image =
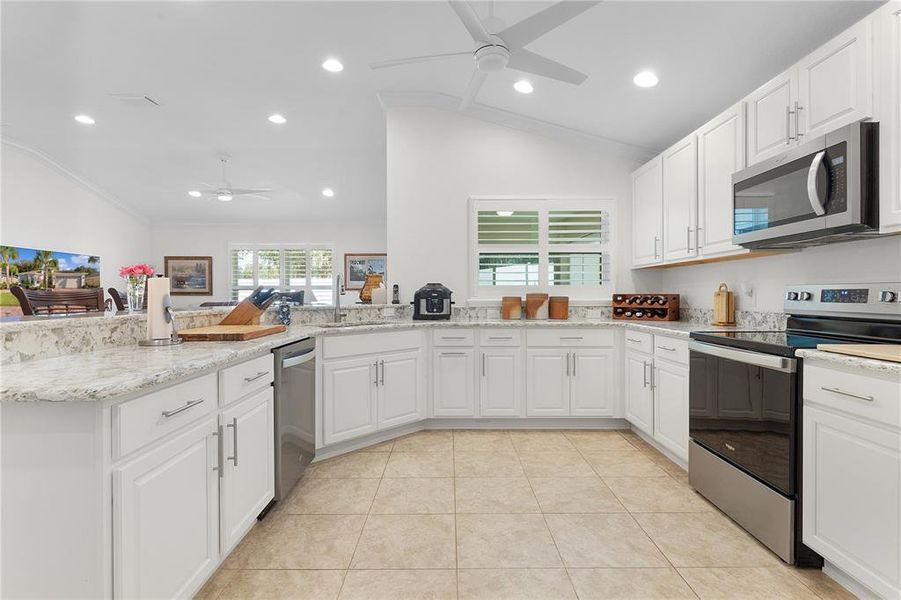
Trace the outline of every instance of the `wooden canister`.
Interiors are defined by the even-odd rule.
[[[713,308],[714,315],[713,318],[713,325],[731,325],[735,323],[735,315],[734,294],[730,291],[725,283],[721,283],[714,295]]]
[[[522,317],[522,298],[518,296],[514,297],[507,296],[502,298],[501,315],[502,320],[520,320]]]
[[[569,298],[566,296],[554,296],[549,298],[549,319],[556,320],[568,320]]]
[[[526,318],[529,320],[547,320],[548,316],[548,302],[549,296],[545,293],[530,293],[526,295]]]

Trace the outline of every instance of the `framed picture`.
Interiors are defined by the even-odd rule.
[[[170,278],[171,295],[188,295],[209,296],[213,295],[212,266],[212,256],[164,256],[164,267],[165,275]]]
[[[344,258],[345,267],[344,271],[345,283],[345,288],[349,290],[362,290],[367,273],[371,271],[383,275],[383,281],[387,283],[386,265],[387,255],[383,253],[345,253]]]

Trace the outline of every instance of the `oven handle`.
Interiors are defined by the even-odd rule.
[[[813,210],[817,216],[822,216],[826,214],[826,211],[822,201],[821,201],[817,190],[816,181],[818,173],[823,164],[825,153],[825,149],[816,154],[808,170],[807,185],[807,193],[809,202]]]
[[[797,364],[796,359],[724,347],[695,341],[690,341],[689,350],[713,356],[784,372],[791,373],[796,372]]]

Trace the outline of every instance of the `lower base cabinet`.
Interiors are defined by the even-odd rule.
[[[687,458],[688,450],[689,416],[689,368],[657,358],[654,365],[654,439],[678,456]]]
[[[420,420],[424,413],[422,405],[423,394],[422,385],[422,360],[420,351],[411,351],[392,355],[387,355],[380,359],[379,364],[380,368],[378,394],[377,427],[382,429]]]
[[[615,367],[616,355],[614,349],[580,349],[572,352],[570,416],[615,417],[616,407],[614,400],[617,380]]]
[[[483,351],[480,357],[479,398],[479,415],[490,417],[519,417],[523,413],[521,404],[523,383],[522,360],[522,352],[517,348],[490,348]]]
[[[634,426],[650,436],[654,434],[654,396],[650,380],[650,371],[653,365],[651,357],[642,353],[633,351],[626,351],[624,360],[625,364],[625,377],[624,386],[626,419]]]
[[[570,409],[570,352],[565,349],[527,349],[526,370],[527,374],[526,409],[527,416],[546,417],[568,416]]]
[[[473,417],[475,413],[475,389],[473,384],[474,374],[474,349],[435,349],[432,354],[433,404],[433,415],[437,417]]]
[[[528,416],[554,417],[559,416],[577,416],[614,417],[616,412],[615,395],[616,386],[615,351],[611,348],[584,348],[552,349],[528,349],[527,354],[527,386],[526,399]]]

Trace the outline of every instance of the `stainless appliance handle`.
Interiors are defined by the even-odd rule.
[[[282,359],[282,368],[289,368],[313,360],[315,357],[315,353],[312,349],[310,351],[302,354],[296,355],[286,358]]]
[[[227,424],[226,427],[232,428],[233,432],[233,456],[227,457],[226,460],[232,460],[235,467],[239,466],[238,465],[238,428],[237,417],[232,418],[232,422]]]
[[[700,353],[775,370],[792,373],[796,371],[797,363],[796,359],[725,347],[694,341],[690,341],[689,350]]]
[[[200,398],[192,401],[189,401],[184,405],[176,409],[168,411],[162,411],[161,415],[165,418],[169,418],[203,402],[205,398]]]
[[[816,185],[816,180],[818,172],[823,163],[825,155],[825,150],[821,150],[815,156],[808,170],[807,185],[807,194],[809,202],[816,215],[821,216],[825,215],[826,211],[824,206],[818,195]]]
[[[249,383],[255,381],[268,374],[270,372],[267,370],[265,371],[261,371],[257,372],[254,376],[248,377],[244,377],[244,382]],[[283,366],[284,368],[284,361]]]
[[[843,391],[837,388],[830,388],[821,386],[821,390],[841,395],[871,402],[876,399],[872,396],[865,396]]]

